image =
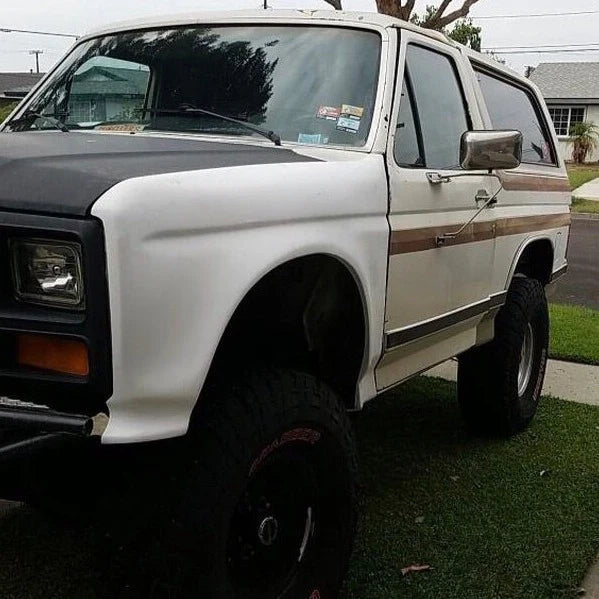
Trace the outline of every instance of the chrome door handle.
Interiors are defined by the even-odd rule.
[[[488,202],[491,198],[490,194],[484,189],[482,189],[477,192],[475,196],[475,200],[477,204],[481,202]]]

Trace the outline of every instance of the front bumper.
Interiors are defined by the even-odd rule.
[[[79,441],[99,440],[108,423],[108,418],[103,412],[92,417],[88,415],[65,413],[34,405],[8,400],[0,400],[0,464],[10,462],[42,453],[51,448],[58,447]]]

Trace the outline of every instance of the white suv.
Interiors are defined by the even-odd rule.
[[[347,413],[401,382],[453,356],[459,356],[458,401],[468,426],[475,432],[510,434],[525,428],[535,414],[543,382],[548,346],[547,290],[565,270],[570,218],[570,188],[542,96],[528,80],[438,34],[382,15],[312,11],[197,14],[123,24],[84,37],[4,123],[0,146],[0,257],[6,274],[0,286],[0,386],[1,454],[18,468],[5,494],[72,510],[99,504],[120,531],[133,515],[152,520],[142,554],[133,552],[123,572],[142,598],[169,589],[204,597],[325,599],[336,595],[350,556],[356,517],[356,452]]]

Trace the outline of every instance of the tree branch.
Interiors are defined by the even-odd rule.
[[[399,11],[399,18],[400,18],[408,22],[410,18],[415,5],[415,0],[407,0],[405,5],[401,5],[401,0],[400,0]]]
[[[330,5],[336,10],[342,10],[342,4],[341,0],[325,0],[325,2],[326,2]]]
[[[428,28],[441,30],[448,25],[458,19],[465,17],[469,14],[470,9],[478,0],[464,0],[462,6],[458,9],[444,16],[443,14],[450,2],[450,0],[443,0],[443,1],[439,8],[433,17],[423,25]]]
[[[437,9],[430,17],[425,23],[425,27],[432,29],[436,28],[435,27],[435,23],[442,17],[444,12],[446,11],[448,6],[451,4],[451,0],[443,0]]]

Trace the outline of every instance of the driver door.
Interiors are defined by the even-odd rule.
[[[382,390],[465,350],[477,343],[477,327],[489,309],[489,294],[494,255],[495,219],[492,209],[486,210],[459,237],[444,245],[437,245],[437,236],[457,230],[471,219],[481,203],[476,199],[496,192],[500,183],[484,175],[458,178],[445,183],[431,184],[426,174],[460,175],[460,138],[466,130],[483,128],[466,66],[460,53],[450,46],[407,31],[402,31],[401,47],[395,106],[387,155],[390,187],[389,223],[391,232],[389,256],[385,332],[385,354],[377,370],[377,387]]]

